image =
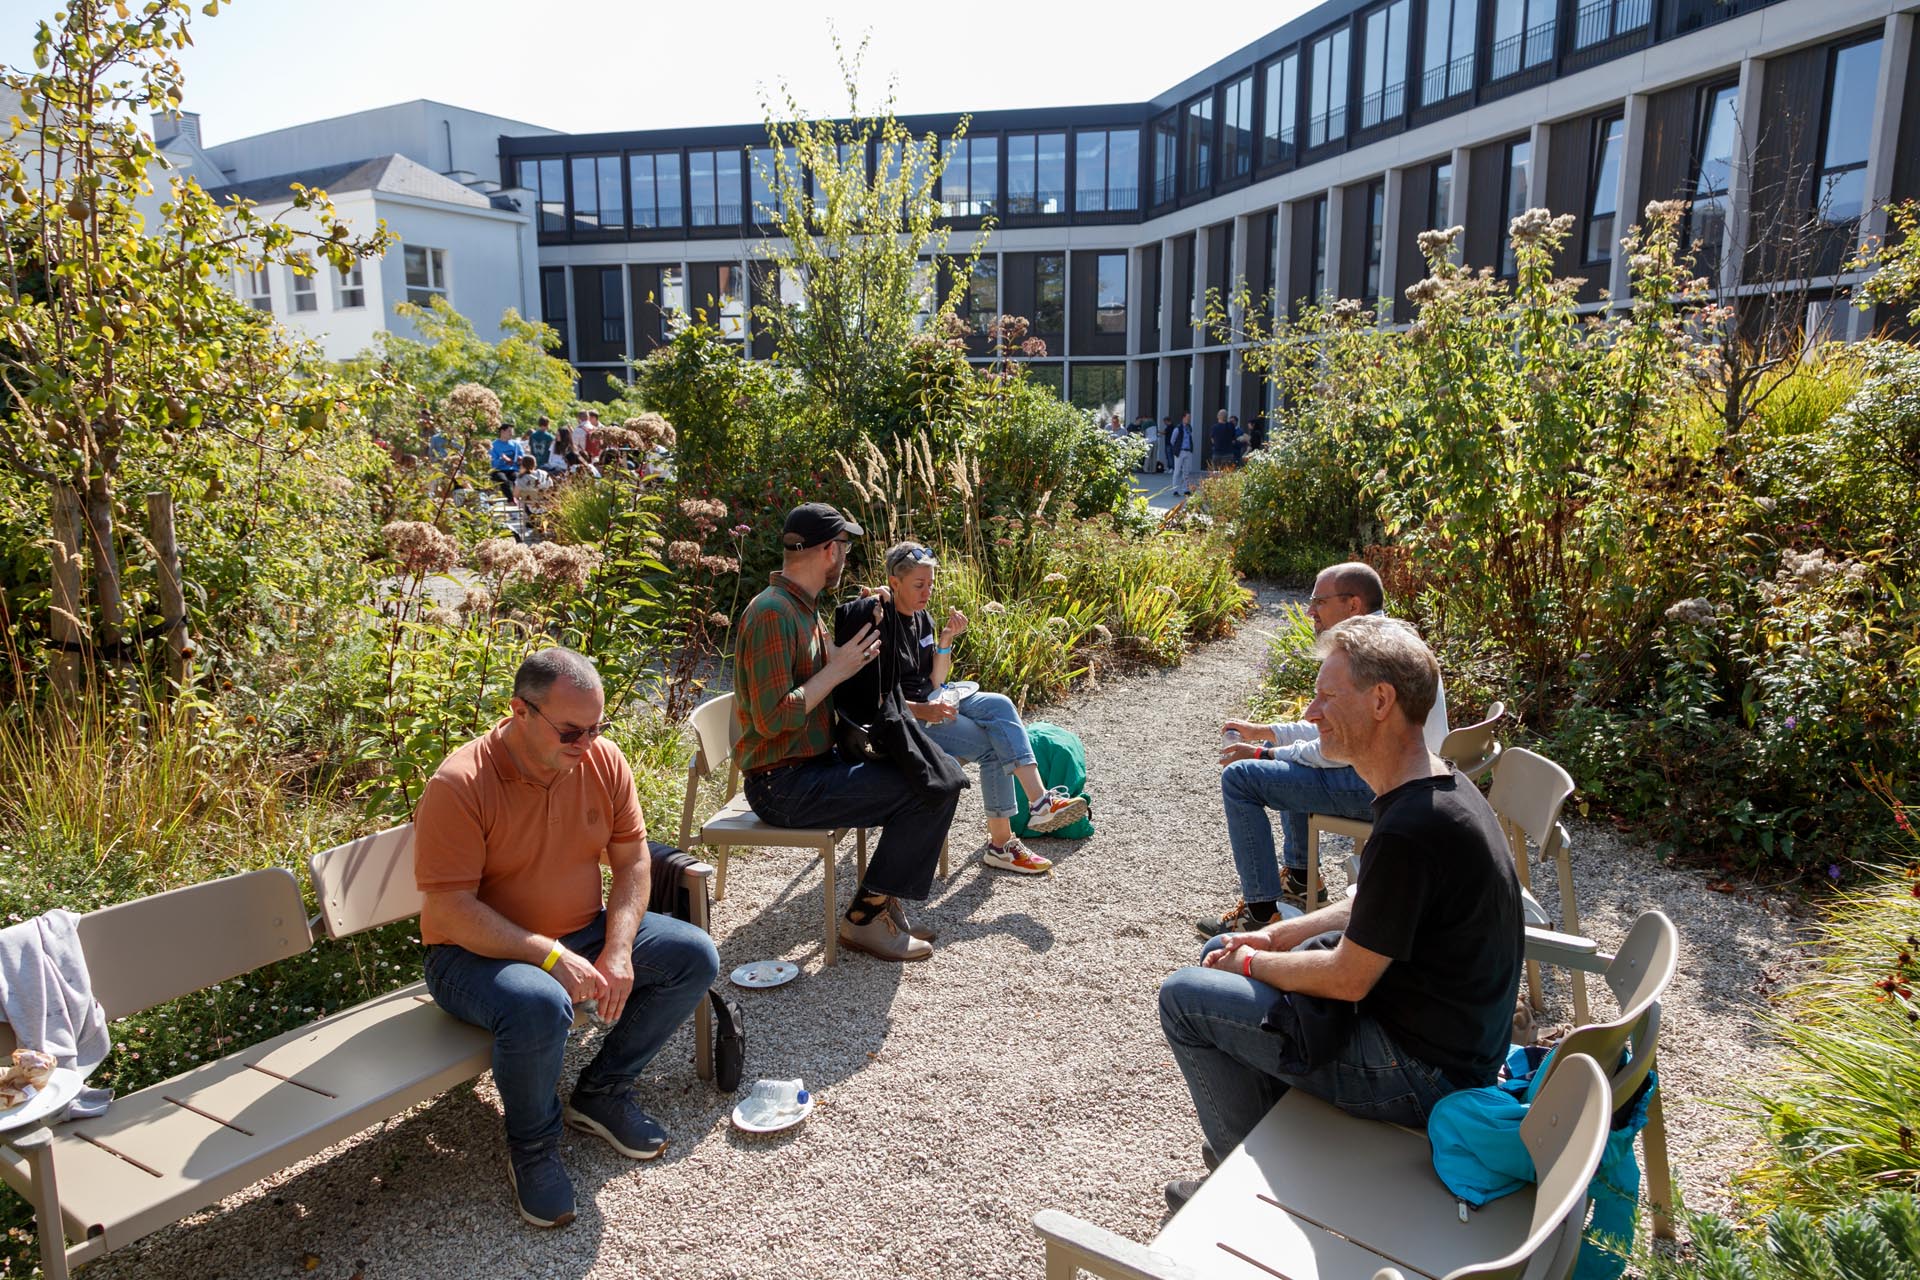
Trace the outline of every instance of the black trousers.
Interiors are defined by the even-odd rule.
[[[881,835],[870,859],[862,886],[865,891],[915,900],[928,898],[940,852],[954,818],[958,797],[922,796],[913,790],[900,770],[891,763],[847,763],[834,753],[808,761],[779,767],[746,777],[744,791],[755,813],[766,822],[784,827],[881,827]]]

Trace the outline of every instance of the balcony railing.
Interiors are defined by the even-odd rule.
[[[1468,91],[1473,85],[1474,57],[1470,54],[1444,65],[1430,68],[1423,74],[1421,85],[1421,105],[1428,106]]]
[[[1489,80],[1498,80],[1515,74],[1524,69],[1540,65],[1552,59],[1556,21],[1549,20],[1522,33],[1509,37],[1494,44],[1490,52]]]
[[[1170,176],[1163,176],[1156,179],[1153,190],[1155,205],[1161,205],[1171,202],[1177,194],[1177,188],[1175,180]]]
[[[1646,26],[1651,17],[1651,0],[1597,0],[1576,10],[1575,48],[1583,49]]]
[[[1362,128],[1370,128],[1386,120],[1394,119],[1403,114],[1405,105],[1405,86],[1402,82],[1386,86],[1383,90],[1363,97],[1361,105]]]
[[[1330,139],[1337,139],[1345,135],[1346,129],[1346,109],[1343,105],[1310,118],[1308,129],[1308,147],[1316,147],[1324,144]]]

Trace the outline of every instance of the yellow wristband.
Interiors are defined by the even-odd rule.
[[[559,942],[555,941],[548,955],[541,965],[543,971],[551,972],[563,953],[563,948]]]

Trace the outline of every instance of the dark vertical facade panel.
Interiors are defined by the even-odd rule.
[[[1161,335],[1156,320],[1154,300],[1161,290],[1161,249],[1157,243],[1147,247],[1141,255],[1140,281],[1142,296],[1138,299],[1130,299],[1130,309],[1136,317],[1140,350],[1149,353],[1159,351]]]
[[[1233,267],[1234,245],[1234,224],[1231,221],[1208,228],[1208,271],[1207,290],[1224,298],[1231,295],[1234,287]],[[1203,337],[1202,341],[1213,341],[1210,337]],[[1204,304],[1201,309],[1204,314]]]
[[[761,308],[777,308],[781,302],[779,270],[773,263],[755,262],[749,264],[748,273],[750,317],[749,322],[752,334],[751,355],[757,359],[771,359],[775,348],[775,337],[770,323],[762,319],[758,313]],[[636,326],[640,314],[636,308]]]
[[[1293,203],[1290,207],[1292,222],[1286,298],[1289,315],[1297,315],[1301,301],[1311,288],[1314,272],[1313,260],[1316,198],[1310,198]]]
[[[1275,241],[1274,231],[1277,213],[1270,212],[1249,222],[1249,241],[1246,247],[1244,281],[1235,281],[1235,293],[1244,284],[1254,311],[1263,317],[1271,315],[1274,284],[1273,248]]]
[[[1212,460],[1211,431],[1217,411],[1225,408],[1224,385],[1226,353],[1212,353],[1198,357],[1198,374],[1193,418],[1196,458],[1203,466],[1210,465]]]
[[[1096,326],[1098,303],[1098,269],[1101,252],[1081,250],[1070,253],[1068,261],[1069,332],[1070,352],[1074,357],[1126,355],[1126,333],[1101,333]]]
[[[1901,107],[1901,118],[1891,192],[1895,199],[1920,199],[1920,26],[1917,25]]]
[[[575,359],[582,363],[615,362],[625,358],[625,327],[620,298],[617,291],[611,305],[603,297],[603,266],[573,267],[576,351]],[[618,320],[610,334],[607,324]]]
[[[1811,213],[1813,169],[1818,160],[1830,45],[1796,51],[1767,61],[1757,121],[1752,190],[1746,232],[1747,253],[1742,272],[1748,280],[1771,280],[1799,274],[1805,267],[1804,225]],[[1750,119],[1748,103],[1740,103],[1742,117]],[[1837,253],[1827,270],[1838,266]]]
[[[1037,327],[1034,269],[1034,255],[1030,253],[1008,253],[1002,256],[1000,289],[1002,313],[1027,319],[1034,334],[1048,339],[1050,351],[1059,354],[1056,334],[1041,334]]]
[[[1189,356],[1173,358],[1169,363],[1169,412],[1176,422],[1186,413],[1194,409],[1192,385],[1194,359]]]
[[[1555,215],[1572,214],[1575,222],[1555,256],[1554,269],[1559,276],[1579,274],[1581,270],[1593,159],[1593,137],[1597,116],[1586,116],[1552,125],[1549,131],[1545,185],[1546,208]]]
[[[1432,196],[1433,170],[1431,164],[1417,166],[1404,171],[1402,175],[1399,227],[1388,230],[1397,243],[1397,260],[1392,319],[1398,323],[1409,323],[1413,317],[1413,307],[1405,295],[1406,288],[1426,274],[1425,261],[1419,250],[1418,239],[1420,232],[1430,229],[1421,224],[1427,221],[1426,212]]]
[[[1651,95],[1648,101],[1647,121],[1640,182],[1642,204],[1656,200],[1678,198],[1690,193],[1693,181],[1695,138],[1699,123],[1700,86],[1687,86]],[[1632,210],[1627,222],[1639,222],[1641,210]]]
[[[1336,271],[1328,273],[1337,297],[1359,299],[1364,295],[1367,259],[1367,225],[1370,181],[1347,186],[1343,191],[1340,245],[1340,259]]]
[[[1195,235],[1189,234],[1172,241],[1172,293],[1162,301],[1168,332],[1168,347],[1174,349],[1195,346],[1192,319],[1194,299],[1194,273]]]
[[[1507,215],[1502,203],[1506,158],[1506,140],[1474,148],[1469,156],[1468,202],[1463,251],[1465,264],[1472,268],[1499,266],[1500,234]]]
[[[636,357],[642,358],[664,343],[663,315],[659,303],[661,268],[653,265],[636,265],[629,268],[629,276]]]
[[[719,304],[719,264],[707,263],[693,263],[688,266],[689,282],[687,301],[688,313],[706,312],[708,324],[717,325]]]

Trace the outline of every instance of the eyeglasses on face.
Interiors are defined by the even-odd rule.
[[[564,744],[570,745],[577,742],[583,737],[596,738],[605,734],[612,726],[611,719],[604,719],[593,725],[583,728],[563,728],[544,713],[541,708],[530,700],[522,698],[523,702],[552,727],[559,741]]]
[[[1334,600],[1354,598],[1358,593],[1342,592],[1336,592],[1324,596],[1316,595],[1309,598],[1307,602],[1308,609],[1316,609],[1323,607]]]

